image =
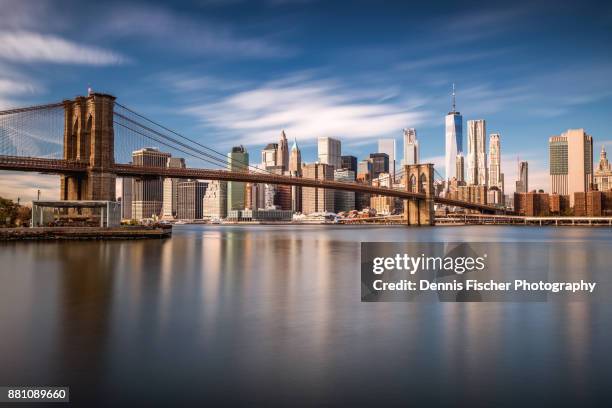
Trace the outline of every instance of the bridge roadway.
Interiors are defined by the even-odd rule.
[[[169,168],[147,167],[125,164],[115,164],[110,167],[102,170],[113,173],[120,177],[166,177],[192,179],[234,181],[257,183],[291,185],[306,187],[326,188],[394,197],[405,199],[418,199],[422,200],[426,198],[425,193],[412,192],[357,183],[284,176],[265,173],[240,172],[221,170],[186,168]],[[88,169],[87,163],[71,160],[10,156],[0,155],[0,170],[24,171],[55,174],[72,174],[85,173]],[[453,206],[490,213],[499,213],[503,211],[496,207],[440,197],[434,197],[435,203]]]

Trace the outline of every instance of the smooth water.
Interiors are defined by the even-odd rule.
[[[493,406],[602,404],[612,381],[612,307],[606,302],[514,303],[360,303],[360,241],[410,241],[551,242],[570,242],[579,249],[609,243],[612,230],[603,228],[553,228],[485,226],[427,228],[336,226],[176,226],[171,240],[76,242],[24,242],[0,244],[0,385],[69,385],[72,403],[89,406],[110,403],[164,405],[176,403],[203,404],[368,405],[384,403],[405,406],[412,404],[453,405],[459,402]],[[589,258],[578,257],[579,267],[590,268]]]

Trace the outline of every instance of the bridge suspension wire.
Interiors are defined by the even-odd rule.
[[[0,111],[0,155],[49,158],[63,158],[64,117],[63,112],[63,103],[57,103]]]
[[[0,111],[0,116],[8,115],[27,112],[33,111],[44,110],[65,106],[63,102],[59,103],[55,103],[25,107],[6,110]]]
[[[173,138],[167,136],[150,128],[132,120],[121,114],[115,113],[116,116],[160,137],[161,139],[153,137],[126,125],[125,125],[118,121],[114,120],[114,123],[134,132],[164,145],[172,149],[178,150],[195,158],[203,160],[208,163],[218,166],[221,164],[226,166],[228,162],[194,148]],[[195,155],[193,154],[201,155],[221,163],[216,163]],[[169,144],[169,142],[178,144],[181,148]],[[195,153],[190,153],[182,149],[182,148],[190,150]],[[167,138],[167,142],[162,141]]]
[[[199,156],[195,153],[187,151],[172,145],[152,136],[148,135],[117,121],[114,121],[114,124],[118,125],[133,132],[152,140],[165,146],[178,151],[192,157],[203,161],[216,166],[220,166],[220,164],[211,161]]]
[[[263,173],[267,173],[273,175],[278,175],[271,171],[254,166],[242,161],[234,159],[229,159],[227,155],[209,147],[204,145],[193,139],[183,135],[151,119],[123,105],[116,102],[115,105],[148,122],[170,133],[211,152],[220,157],[216,160],[222,160],[229,167],[230,164],[236,164],[243,169],[252,169],[256,172]],[[199,150],[200,154],[205,154],[205,153]],[[191,147],[189,148],[193,150],[198,150]],[[164,137],[171,138],[165,134]],[[119,115],[116,111],[115,115]]]
[[[249,170],[259,173],[266,173],[272,175],[279,175],[269,170],[251,165],[245,162],[229,158],[228,156],[193,139],[183,135],[119,103],[115,102],[115,106],[122,110],[151,124],[151,126],[146,125],[137,120],[130,118],[125,114],[115,111],[115,116],[132,124],[127,126],[117,121],[115,123],[150,139],[195,158],[199,159],[211,164],[229,169],[231,164],[237,165],[238,169]],[[391,179],[392,175],[388,174],[378,179],[382,183]],[[175,136],[174,137],[152,128],[156,127]],[[404,172],[403,168],[395,177],[401,177]],[[145,131],[138,131],[131,126],[137,126]],[[389,181],[389,188],[394,189],[393,183]],[[151,137],[145,133],[153,133],[157,137]],[[182,147],[180,148],[170,144],[170,142]],[[187,143],[180,141],[176,137],[186,141]],[[198,146],[199,148],[193,146],[188,143]],[[214,159],[215,163],[209,161]]]

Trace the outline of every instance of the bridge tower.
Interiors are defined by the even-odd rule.
[[[64,159],[85,162],[88,166],[87,174],[78,176],[68,175],[61,177],[61,200],[103,200],[114,201],[116,197],[115,185],[116,177],[112,170],[114,163],[114,141],[113,114],[115,97],[110,95],[98,93],[92,93],[87,96],[78,96],[73,100],[64,100]]]
[[[404,165],[404,176],[402,181],[406,190],[410,192],[417,192],[426,194],[424,199],[412,199],[404,200],[404,217],[408,225],[418,225],[422,226],[435,224],[434,203],[434,189],[433,185],[434,177],[433,163],[426,164]]]

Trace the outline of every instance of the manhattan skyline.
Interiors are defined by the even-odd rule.
[[[611,38],[612,12],[610,6],[582,6],[571,2],[561,7],[546,1],[501,8],[465,3],[407,6],[399,4],[345,3],[278,1],[257,2],[221,1],[187,4],[104,3],[84,9],[66,2],[61,12],[52,2],[0,2],[5,11],[0,26],[0,109],[58,100],[84,93],[88,85],[97,91],[114,93],[125,103],[155,117],[186,134],[225,151],[240,142],[250,151],[258,151],[285,129],[289,140],[298,139],[304,162],[316,161],[316,142],[320,136],[342,139],[343,153],[362,158],[376,151],[378,138],[395,138],[398,152],[402,150],[402,129],[412,127],[418,130],[422,162],[432,161],[444,175],[444,117],[450,108],[451,84],[457,84],[457,110],[462,112],[464,128],[468,120],[485,119],[488,133],[502,134],[502,169],[510,192],[516,178],[516,157],[529,161],[530,188],[549,188],[547,139],[570,128],[584,128],[594,139],[594,151],[599,151],[602,144],[612,144],[612,127],[608,119],[612,102],[611,80],[612,56],[607,44]],[[22,198],[32,197],[37,187],[51,192],[58,188],[54,177],[32,183],[34,175],[0,174],[6,192],[24,192]]]

